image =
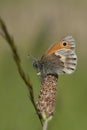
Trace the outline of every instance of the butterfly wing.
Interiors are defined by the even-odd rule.
[[[74,72],[75,68],[76,70],[77,61],[77,57],[75,53],[75,41],[72,36],[68,36],[64,38],[63,41],[69,42],[67,43],[71,46],[70,47],[69,49],[65,48],[62,48],[56,51],[55,54],[56,55],[60,55],[61,58],[60,59],[64,64],[63,72],[68,74],[72,74],[70,73]]]
[[[70,74],[75,70],[77,62],[77,57],[75,53],[75,42],[72,36],[68,36],[66,37],[62,40],[59,42],[53,45],[45,54],[42,59],[43,63],[43,65],[44,69],[43,70],[45,69],[45,74],[46,72],[49,73],[49,72],[52,73],[50,72],[54,73],[52,72],[59,74],[65,73]]]
[[[70,50],[62,49],[60,50],[56,52],[55,51],[55,55],[60,56],[60,61],[64,63],[64,68],[61,70],[65,73],[70,74],[73,72],[74,72],[75,69],[77,64],[77,57],[74,51],[75,50]]]

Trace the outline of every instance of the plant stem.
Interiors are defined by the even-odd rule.
[[[47,130],[48,124],[48,120],[45,120],[43,124],[43,130]]]
[[[42,125],[42,120],[40,114],[38,112],[34,97],[33,87],[30,80],[29,76],[27,76],[27,75],[24,71],[21,64],[21,60],[19,56],[18,51],[13,38],[8,31],[6,26],[3,20],[0,18],[0,27],[1,31],[0,34],[6,41],[9,45],[12,51],[14,60],[17,66],[18,70],[19,73],[21,77],[25,83],[28,88],[30,96],[29,96],[32,103],[38,116],[41,123]]]

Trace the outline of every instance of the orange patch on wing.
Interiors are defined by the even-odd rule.
[[[49,55],[60,49],[65,48],[66,49],[70,49],[71,47],[69,44],[66,46],[63,45],[62,42],[63,41],[59,42],[53,45],[50,49],[46,51],[45,55]]]

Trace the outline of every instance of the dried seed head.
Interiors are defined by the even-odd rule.
[[[38,112],[42,117],[44,120],[48,118],[53,116],[55,109],[56,94],[57,88],[56,90],[57,82],[58,77],[54,75],[50,75],[52,74],[48,75],[45,77],[44,78],[42,82],[42,84],[38,99],[37,106]]]

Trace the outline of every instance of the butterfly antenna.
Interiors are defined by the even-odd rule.
[[[32,54],[28,54],[27,57],[29,58],[33,58],[31,59],[36,60],[36,56],[35,58]]]

